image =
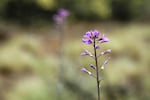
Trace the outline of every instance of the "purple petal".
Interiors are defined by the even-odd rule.
[[[99,33],[100,35],[99,31],[95,30],[93,31],[92,32],[92,33],[95,38],[99,37]]]
[[[91,32],[89,31],[85,33],[84,37],[87,38],[91,38]]]
[[[104,33],[101,38],[98,40],[102,43],[107,42],[109,42],[109,39],[106,37],[105,37]]]
[[[92,40],[91,39],[87,39],[83,38],[82,41],[83,43],[88,44],[92,44]]]

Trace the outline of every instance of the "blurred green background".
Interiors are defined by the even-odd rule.
[[[150,20],[150,0],[0,0],[0,100],[96,100],[97,96],[96,85],[95,79],[81,72],[80,70],[83,66],[87,68],[92,61],[90,58],[84,58],[79,55],[88,46],[81,44],[81,38],[85,32],[92,29],[96,29],[103,33],[105,33],[108,38],[110,38],[110,42],[102,45],[103,50],[108,49],[112,49],[111,60],[102,74],[104,78],[101,85],[101,100],[150,100],[150,73]],[[56,13],[59,8],[66,8],[70,13],[63,31],[63,37],[60,36],[62,35],[55,26],[52,17]],[[101,64],[102,62],[104,59],[101,60]]]

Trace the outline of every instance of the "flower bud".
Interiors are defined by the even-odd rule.
[[[92,73],[85,68],[82,68],[81,71],[90,75],[92,75]]]
[[[90,64],[90,66],[92,69],[96,69],[96,67],[92,64]]]
[[[108,49],[103,52],[101,52],[101,56],[102,55],[111,53],[111,49]]]

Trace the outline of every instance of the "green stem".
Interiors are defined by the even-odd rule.
[[[100,84],[99,75],[98,62],[96,48],[96,42],[94,38],[94,45],[93,43],[94,51],[95,60],[96,72],[96,76],[97,86],[98,100],[100,100],[100,86],[99,88]]]

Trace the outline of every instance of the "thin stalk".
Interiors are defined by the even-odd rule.
[[[63,50],[64,42],[64,23],[62,24],[57,26],[59,34],[59,51],[60,49],[59,53],[58,57],[59,55],[59,61],[60,59],[59,63],[60,61],[59,65],[58,80],[58,100],[62,100],[63,85],[64,79],[64,48]]]
[[[96,72],[96,76],[97,86],[98,100],[100,100],[100,86],[99,88],[100,84],[99,75],[98,62],[96,48],[96,41],[94,37],[94,45],[93,43],[94,51],[95,60]]]
[[[59,51],[60,49],[59,54],[60,61],[59,68],[60,66],[59,71],[60,71],[59,74],[59,80],[62,82],[64,78],[64,74],[63,76],[64,70],[64,46],[63,48],[64,44],[64,25],[66,24],[62,23],[64,24],[58,25],[59,35]]]

